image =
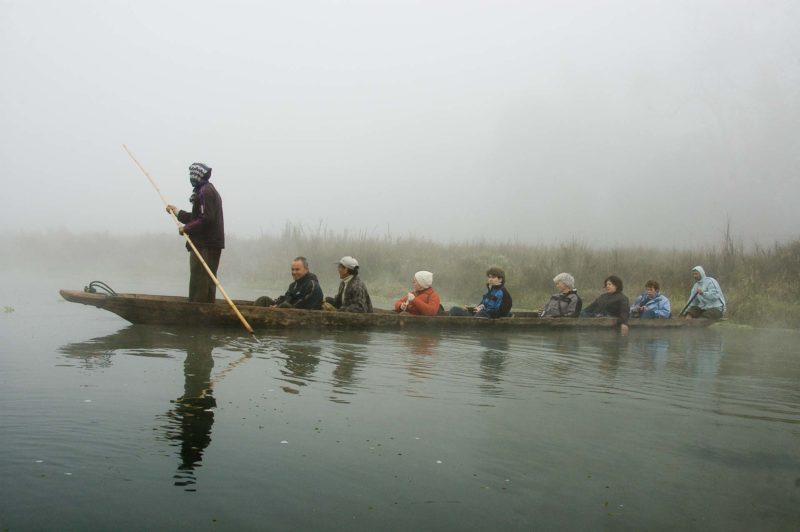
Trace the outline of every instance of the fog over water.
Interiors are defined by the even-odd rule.
[[[2,0],[0,4],[0,181],[7,196],[0,223],[4,231],[60,229],[135,234],[173,230],[154,191],[120,146],[127,143],[173,204],[188,207],[188,164],[202,160],[214,168],[212,180],[223,195],[227,233],[245,236],[276,232],[288,221],[308,227],[448,240],[503,239],[542,244],[575,238],[593,245],[646,244],[684,247],[719,242],[728,219],[737,239],[766,243],[796,238],[800,219],[795,203],[800,191],[800,31],[800,4],[791,1],[499,2],[480,1],[224,2],[74,2]]]

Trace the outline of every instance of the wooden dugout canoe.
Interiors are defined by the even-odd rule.
[[[431,316],[418,316],[379,309],[369,314],[255,307],[252,301],[234,300],[240,311],[254,329],[369,329],[400,330],[407,328],[424,329],[470,329],[493,328],[522,330],[537,329],[584,329],[617,327],[619,323],[616,318],[541,318],[532,312],[515,312],[513,317],[498,319],[482,319],[471,317]],[[216,304],[204,303],[190,303],[186,297],[137,294],[110,295],[70,290],[60,290],[61,296],[68,301],[96,307],[113,313],[134,324],[151,324],[176,326],[241,327],[241,323],[224,300],[217,300]],[[703,319],[691,320],[675,318],[669,319],[630,320],[631,328],[653,328],[662,329],[684,327],[705,327],[715,322]]]

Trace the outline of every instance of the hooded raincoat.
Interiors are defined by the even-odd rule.
[[[696,281],[692,287],[689,298],[695,297],[691,304],[698,307],[703,310],[707,310],[717,308],[724,314],[727,309],[727,304],[719,284],[714,278],[706,276],[705,272],[702,266],[696,266],[691,271],[697,271],[700,275],[700,280]],[[702,289],[703,293],[697,293],[698,288]]]

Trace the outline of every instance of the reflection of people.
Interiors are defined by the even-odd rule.
[[[723,336],[719,330],[712,328],[708,329],[686,331],[681,337],[686,358],[687,369],[691,375],[705,379],[715,379],[719,374],[725,352],[723,341]]]
[[[280,372],[285,376],[291,378],[293,383],[300,384],[314,374],[319,363],[321,349],[318,342],[303,342],[305,343],[289,344],[282,349],[286,356],[285,366],[285,370]]]
[[[279,297],[274,301],[265,296],[260,297],[253,303],[257,306],[275,306],[283,308],[310,309],[316,310],[321,308],[323,294],[316,275],[310,272],[306,257],[298,256],[291,262],[291,273],[293,280],[285,294]]]
[[[615,334],[607,337],[595,337],[595,344],[599,348],[600,358],[599,368],[607,377],[611,378],[615,376],[618,370],[621,356],[628,347],[628,337]]]
[[[565,272],[561,272],[553,280],[558,292],[552,296],[545,306],[541,314],[542,317],[578,317],[582,308],[582,301],[575,288],[575,280],[573,276]]]
[[[187,348],[187,355],[184,365],[185,382],[183,395],[174,401],[175,406],[167,415],[173,422],[168,429],[167,438],[179,442],[181,462],[175,477],[175,485],[191,488],[197,483],[193,471],[201,462],[204,451],[211,442],[210,434],[214,420],[214,410],[216,403],[211,388],[211,374],[214,364],[212,353],[212,347],[200,339]]]
[[[665,367],[669,357],[669,336],[657,336],[657,337],[647,340],[644,347],[645,353],[649,354],[653,363],[655,370],[660,371]]]
[[[427,356],[434,355],[439,343],[441,337],[437,334],[425,334],[421,332],[410,334],[403,335],[403,342],[406,348],[413,354]]]
[[[487,292],[483,296],[480,303],[476,307],[464,306],[460,307],[456,306],[452,307],[448,313],[452,316],[472,316],[482,318],[500,318],[508,316],[512,307],[512,298],[505,286],[506,277],[504,271],[498,267],[491,267],[486,271],[487,279]]]
[[[406,312],[417,315],[426,315],[430,316],[438,314],[440,303],[440,298],[437,292],[432,288],[433,278],[433,273],[426,271],[420,271],[415,273],[412,281],[413,289],[404,297],[395,302],[394,309],[397,312]]]
[[[179,211],[173,204],[166,207],[168,212],[176,213],[177,219],[184,225],[179,228],[179,233],[189,235],[209,269],[216,275],[224,243],[224,228],[222,200],[214,185],[209,182],[212,169],[203,163],[194,163],[189,168],[190,180],[193,190],[190,200],[192,207],[191,212]],[[215,302],[216,286],[200,262],[187,243],[187,249],[190,253],[190,279],[189,300],[193,302]]]
[[[570,330],[560,330],[542,338],[546,343],[542,346],[546,348],[549,347],[560,356],[548,357],[548,363],[554,378],[563,379],[571,372],[575,363],[576,357],[580,352],[580,335]]]
[[[719,283],[713,278],[706,276],[705,272],[702,266],[697,266],[692,269],[692,275],[695,281],[690,293],[690,298],[687,305],[690,305],[686,312],[687,319],[698,318],[715,319],[719,319],[726,313],[726,302]]]
[[[660,286],[658,282],[654,280],[648,280],[645,285],[645,291],[640,294],[630,308],[630,313],[632,317],[649,319],[656,318],[669,318],[671,315],[671,307],[669,299],[659,291]]]
[[[629,346],[631,354],[637,354],[636,360],[640,361],[643,368],[658,371],[662,371],[666,366],[670,356],[669,350],[670,346],[670,335],[657,330],[651,331],[643,331],[633,339],[629,340]]]
[[[356,381],[356,372],[366,361],[364,353],[370,337],[369,333],[362,331],[347,331],[336,335],[332,356],[335,358],[335,366],[332,373],[334,390],[340,393],[353,394],[352,390]],[[339,398],[331,399],[335,402],[349,402]]]
[[[437,359],[435,355],[440,339],[440,335],[434,334],[417,333],[402,336],[404,346],[408,351],[408,355],[406,359],[408,374],[421,379],[429,378],[436,364]]]
[[[509,358],[509,345],[508,338],[504,336],[487,336],[483,335],[479,341],[484,350],[481,354],[480,363],[481,372],[480,377],[485,381],[480,387],[484,394],[495,396],[502,395],[504,391],[500,385],[502,381],[501,377],[506,368]]]
[[[372,303],[365,284],[361,280],[358,276],[359,272],[359,265],[357,260],[350,256],[345,256],[337,262],[338,268],[338,272],[341,280],[337,295],[334,297],[327,297],[322,307],[326,310],[336,310],[349,312],[370,313],[373,311]]]
[[[623,284],[621,279],[615,275],[611,275],[604,280],[606,293],[601,295],[593,302],[581,312],[581,317],[602,317],[607,316],[619,318],[621,324],[620,329],[623,334],[628,333],[629,309],[629,300],[623,293]]]
[[[197,481],[193,470],[200,465],[205,450],[210,443],[216,402],[212,392],[213,386],[211,375],[214,366],[213,349],[221,344],[218,338],[212,335],[197,334],[197,329],[190,334],[177,334],[166,332],[155,326],[141,325],[132,325],[111,335],[82,342],[61,346],[60,351],[71,357],[92,358],[99,356],[114,358],[119,352],[149,357],[169,357],[168,352],[185,351],[186,357],[183,363],[184,377],[183,394],[173,402],[172,408],[164,414],[157,416],[161,429],[157,434],[162,434],[175,447],[179,448],[180,460],[174,483],[192,492]],[[240,359],[228,365],[226,369],[217,375],[216,381],[251,355],[246,352]]]

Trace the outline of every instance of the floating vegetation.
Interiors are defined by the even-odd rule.
[[[9,305],[5,305],[4,308],[4,313],[10,313],[14,312],[15,308]]]

